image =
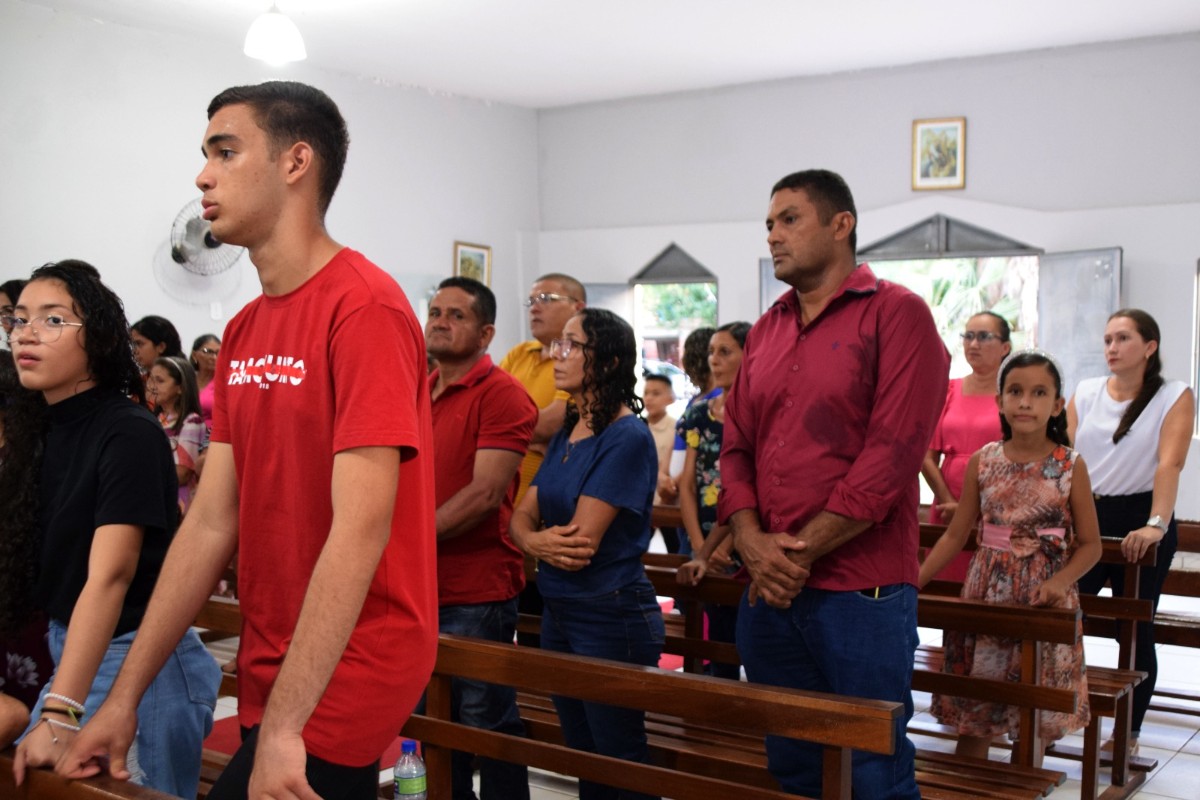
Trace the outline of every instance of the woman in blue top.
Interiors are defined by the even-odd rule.
[[[510,534],[519,547],[538,561],[538,584],[545,601],[541,635],[544,649],[650,666],[658,663],[664,640],[663,620],[654,590],[640,563],[651,536],[650,517],[657,473],[657,456],[653,436],[637,416],[643,405],[634,392],[636,352],[633,330],[622,318],[601,309],[584,309],[567,321],[561,338],[551,342],[556,388],[571,394],[564,426],[548,443],[546,457],[530,488],[513,514]],[[643,712],[554,696],[566,743],[573,748],[644,763],[649,759]],[[581,780],[579,800],[647,796]]]

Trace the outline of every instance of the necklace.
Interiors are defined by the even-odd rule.
[[[568,440],[565,446],[564,453],[560,463],[566,463],[572,454],[578,442]]]

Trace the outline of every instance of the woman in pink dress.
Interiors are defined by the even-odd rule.
[[[196,373],[199,395],[201,415],[207,427],[211,430],[213,414],[213,404],[215,396],[215,383],[213,382],[221,341],[215,334],[203,334],[195,340],[189,360]]]
[[[972,455],[986,444],[1000,439],[1002,434],[996,398],[996,379],[1001,363],[1011,351],[1010,326],[1002,316],[988,310],[970,317],[961,336],[966,359],[972,370],[970,375],[949,381],[945,405],[922,466],[922,473],[934,494],[928,521],[935,524],[950,524],[961,495],[968,461]],[[965,579],[971,553],[961,553],[936,575],[937,580],[961,582]]]

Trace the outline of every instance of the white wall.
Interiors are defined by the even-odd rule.
[[[283,77],[313,83],[331,95],[347,119],[352,140],[345,174],[326,221],[334,238],[361,251],[394,275],[411,295],[420,295],[451,272],[453,240],[459,239],[493,246],[493,285],[502,299],[495,350],[501,353],[522,337],[523,316],[512,292],[518,270],[534,270],[528,232],[538,230],[536,113],[526,109],[430,94],[422,90],[384,86],[299,65],[276,70],[249,60],[237,48],[221,53],[201,41],[106,24],[18,2],[4,2],[0,7],[0,143],[5,155],[0,193],[0,239],[5,243],[1,279],[23,276],[42,262],[76,256],[93,263],[125,301],[130,320],[155,312],[173,320],[187,343],[200,332],[222,329],[229,316],[258,293],[257,277],[246,259],[239,266],[241,282],[215,321],[207,304],[191,305],[167,297],[156,282],[151,265],[179,208],[199,194],[192,181],[202,165],[199,149],[208,101],[227,86]]]
[[[1194,287],[1200,248],[1200,153],[1190,132],[1200,130],[1200,106],[1191,101],[1200,80],[1200,36],[1193,35],[785,81],[542,111],[539,117],[541,233],[539,262],[546,268],[564,268],[586,281],[626,281],[673,240],[718,276],[721,322],[755,318],[758,313],[758,259],[767,255],[762,221],[772,183],[787,172],[820,165],[843,173],[854,191],[860,212],[859,241],[864,245],[939,212],[1055,252],[1121,245],[1124,249],[1124,302],[1150,310],[1161,324],[1167,374],[1188,381],[1193,350]],[[911,120],[939,116],[967,116],[967,189],[929,194],[910,190]],[[1178,513],[1194,520],[1200,513],[1200,440],[1195,441],[1181,488]]]

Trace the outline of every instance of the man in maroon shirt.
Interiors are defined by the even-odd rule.
[[[471,278],[453,277],[442,281],[430,303],[425,334],[428,353],[437,360],[438,367],[429,377],[432,406],[435,470],[439,632],[512,644],[518,615],[516,598],[525,584],[524,558],[507,534],[518,482],[518,471],[538,418],[538,408],[523,386],[513,377],[496,366],[486,352],[495,332],[496,300],[489,287]],[[452,711],[457,720],[478,728],[521,736],[525,735],[512,687],[456,678],[452,688]],[[480,765],[481,796],[529,800],[527,769],[523,766],[484,758]],[[452,797],[473,798],[471,755],[455,750],[452,757]]]
[[[855,265],[856,212],[851,192],[840,176],[821,169],[787,175],[773,187],[766,224],[776,277],[793,287],[764,314],[747,337],[743,363],[727,402],[722,456],[721,521],[732,523],[736,545],[752,578],[739,618],[737,644],[750,681],[904,703],[907,713],[897,722],[895,755],[853,754],[853,780],[856,797],[919,798],[914,775],[914,749],[904,732],[913,711],[910,687],[915,646],[919,468],[945,397],[949,359],[925,302],[904,288],[876,278],[866,265]],[[821,752],[816,745],[771,737],[767,742],[770,769],[785,790],[816,797],[821,791]]]

